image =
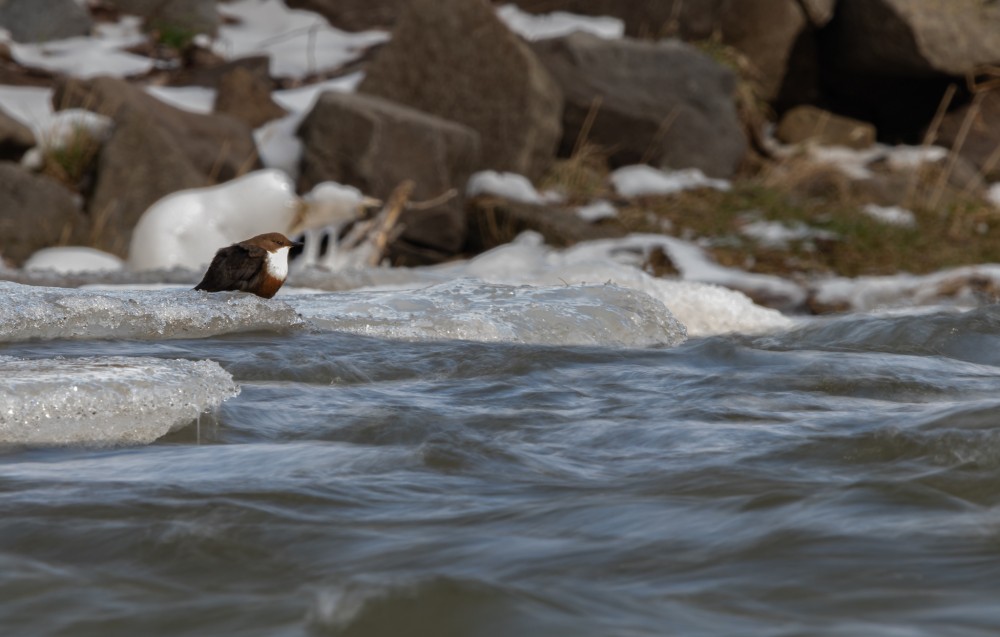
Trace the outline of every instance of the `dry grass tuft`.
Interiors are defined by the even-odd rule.
[[[585,203],[599,197],[611,196],[608,182],[609,170],[607,153],[600,147],[589,142],[579,144],[570,158],[556,161],[541,182],[541,188],[557,190],[567,196],[567,202],[572,204]]]
[[[59,181],[75,191],[84,190],[96,167],[96,160],[104,140],[95,136],[93,132],[84,126],[73,126],[68,138],[56,143],[43,143],[43,151],[41,172]]]

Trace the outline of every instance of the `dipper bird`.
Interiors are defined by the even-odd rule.
[[[288,271],[288,254],[291,248],[303,246],[302,242],[293,242],[280,233],[265,233],[218,250],[202,280],[194,289],[210,292],[227,291],[236,291],[249,292],[264,298],[272,298],[285,281]]]

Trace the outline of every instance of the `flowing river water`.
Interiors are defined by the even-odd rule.
[[[686,331],[657,300],[618,285],[510,286],[458,280],[415,292],[360,292],[289,295],[268,302],[244,295],[132,290],[59,290],[0,283],[0,634],[16,636],[305,636],[322,635],[553,636],[724,635],[935,636],[997,635],[1000,620],[1000,308],[812,319],[743,335]]]

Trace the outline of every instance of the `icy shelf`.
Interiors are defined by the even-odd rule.
[[[150,443],[169,432],[190,424],[206,411],[215,409],[225,400],[238,394],[239,390],[231,376],[213,361],[164,360],[151,358],[101,357],[89,358],[28,360],[0,357],[0,444],[113,446]]]

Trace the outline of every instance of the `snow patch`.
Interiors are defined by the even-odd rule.
[[[606,39],[619,39],[624,37],[625,29],[624,22],[620,19],[606,16],[598,17],[583,16],[559,11],[546,14],[531,14],[523,11],[514,4],[507,4],[497,8],[497,14],[510,30],[531,41],[565,36],[575,32],[584,32]]]
[[[71,274],[83,272],[110,272],[121,271],[124,267],[124,262],[117,256],[90,247],[56,247],[41,249],[32,254],[24,264],[23,269],[31,271],[41,271],[45,270],[63,274]]]
[[[488,170],[475,173],[469,179],[466,186],[466,196],[473,197],[485,194],[501,197],[508,200],[531,204],[545,204],[545,199],[525,176],[514,173]]]
[[[213,48],[216,53],[232,58],[264,54],[271,56],[271,73],[278,77],[290,76],[300,77],[338,68],[360,57],[368,47],[388,41],[389,34],[379,31],[350,33],[331,27],[323,17],[313,12],[287,8],[281,0],[241,0],[218,5],[220,13],[233,19],[234,23],[220,25],[218,37]]]
[[[617,169],[611,175],[611,181],[616,191],[625,197],[672,194],[686,190],[701,188],[713,188],[719,190],[729,190],[730,184],[727,180],[707,178],[700,169],[692,168],[668,172],[646,165],[633,165]]]
[[[85,79],[103,75],[125,77],[145,74],[154,68],[154,61],[150,58],[130,53],[123,49],[145,42],[148,36],[142,32],[140,17],[124,15],[118,23],[96,23],[91,36],[81,36],[41,43],[9,43],[11,54],[16,62],[24,66]]]
[[[882,206],[874,204],[867,204],[862,207],[862,211],[868,216],[884,224],[894,226],[906,228],[914,228],[916,225],[916,217],[912,211],[896,206]]]

